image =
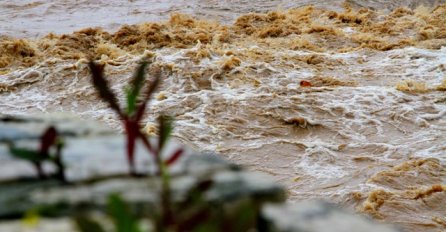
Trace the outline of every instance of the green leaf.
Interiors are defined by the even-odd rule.
[[[235,213],[234,217],[232,218],[234,222],[233,227],[234,227],[236,231],[246,231],[253,227],[256,223],[257,215],[258,212],[255,206],[249,202],[243,204],[241,204]]]
[[[131,81],[129,86],[126,91],[127,99],[127,110],[126,112],[128,116],[131,116],[135,113],[137,100],[140,94],[141,88],[143,87],[145,78],[145,70],[148,64],[148,62],[147,61],[143,61],[138,67]]]
[[[132,214],[127,203],[126,204],[120,196],[116,194],[111,194],[108,199],[108,210],[111,217],[114,223],[116,228],[116,232],[142,232],[138,227],[138,220]]]
[[[105,231],[99,223],[83,215],[79,215],[75,217],[75,221],[77,226],[80,231],[81,232],[105,232]]]
[[[196,226],[192,231],[195,232],[207,232],[212,231],[216,232],[217,231],[221,231],[221,227],[220,229],[217,224],[211,222],[207,222],[205,221]]]
[[[12,144],[9,148],[9,153],[15,157],[26,160],[34,162],[40,162],[48,159],[48,157],[42,156],[39,151],[34,150],[25,148],[20,148],[16,147],[13,145]]]
[[[60,137],[58,137],[55,144],[57,145],[55,146],[61,146],[59,147],[64,148],[66,144],[64,139]]]
[[[153,94],[156,90],[161,81],[161,72],[160,70],[156,70],[154,79],[148,86],[146,91],[145,96],[141,103],[138,107],[135,119],[139,121],[142,117],[144,113],[147,106],[147,104]]]
[[[168,140],[170,136],[173,129],[172,122],[173,121],[171,117],[162,115],[158,118],[159,124],[159,140],[158,151],[161,152]]]

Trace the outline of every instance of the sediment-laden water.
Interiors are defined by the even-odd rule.
[[[162,86],[152,104],[152,112],[147,115],[146,132],[154,133],[153,119],[162,112],[176,117],[176,137],[199,150],[216,152],[251,169],[270,174],[288,187],[291,201],[320,198],[336,202],[382,221],[395,223],[408,231],[446,231],[446,184],[445,153],[446,117],[446,6],[440,1],[334,1],[327,7],[325,1],[199,1],[89,1],[11,1],[7,0],[0,3],[0,32],[4,35],[0,40],[0,108],[2,112],[22,114],[39,111],[68,111],[102,120],[116,126],[116,117],[96,96],[90,84],[87,63],[92,57],[105,65],[105,70],[117,93],[121,92],[138,61],[144,56],[154,60],[152,68],[161,68],[164,77]]]

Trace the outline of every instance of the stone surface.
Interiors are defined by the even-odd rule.
[[[113,193],[118,193],[126,199],[129,203],[137,205],[155,206],[159,202],[158,195],[160,191],[160,179],[155,177],[135,178],[124,176],[116,176],[88,182],[79,182],[69,185],[61,185],[54,181],[28,181],[5,183],[0,186],[0,205],[5,206],[0,209],[0,218],[11,217],[19,217],[32,208],[45,206],[64,205],[64,210],[74,210],[77,205],[87,203],[92,206],[100,208],[104,207],[107,197]],[[205,178],[211,180],[213,184],[210,189],[205,192],[205,201],[220,203],[226,203],[240,199],[252,199],[259,203],[268,202],[281,202],[285,200],[285,191],[283,187],[262,174],[243,171],[239,169],[231,169],[232,165],[228,163],[226,170],[210,169],[205,177],[191,174],[178,174],[172,178],[172,198],[176,201],[180,201],[199,180]],[[211,162],[217,162],[222,166],[225,162],[215,158],[208,158],[212,155],[191,155],[186,159],[196,161],[185,161],[186,169],[199,169],[204,170],[207,166],[212,167],[217,164]]]
[[[50,125],[54,126],[64,138],[66,144],[62,153],[64,162],[66,166],[66,171],[67,179],[72,181],[86,179],[96,176],[123,174],[128,172],[127,159],[125,153],[125,140],[124,136],[104,125],[94,121],[87,121],[69,114],[40,114],[42,115],[18,116],[0,115],[0,181],[5,180],[23,177],[31,177],[36,176],[34,168],[28,161],[20,160],[16,159],[10,155],[5,142],[9,140],[21,147],[25,147],[37,149],[39,144],[38,142],[41,135]],[[153,158],[138,142],[135,157],[138,170],[144,173],[149,173],[154,171]],[[172,139],[163,154],[168,154],[179,147],[183,147],[179,142]],[[48,173],[55,168],[48,164],[44,167]],[[186,148],[186,154],[192,154],[191,150]],[[177,167],[173,167],[173,172],[177,171]]]
[[[17,220],[5,221],[0,224],[0,232],[77,232],[75,225],[70,220],[66,218],[61,219],[40,219],[38,222],[29,224],[24,222],[23,220]]]
[[[108,128],[96,122],[87,121],[65,114],[51,115],[16,116],[0,116],[0,127],[3,131],[0,135],[0,143],[9,140],[13,141],[17,146],[37,149],[39,145],[38,141],[43,131],[52,124],[63,135],[66,142],[66,146],[63,151],[63,160],[67,167],[66,174],[70,185],[64,185],[54,180],[48,180],[42,181],[31,178],[36,176],[33,166],[27,161],[17,159],[11,156],[5,144],[0,149],[0,195],[0,218],[20,217],[35,207],[64,205],[63,211],[73,210],[80,204],[88,203],[92,207],[104,207],[107,197],[113,193],[119,193],[132,204],[139,205],[155,206],[159,201],[160,179],[152,177],[142,178],[132,178],[126,175],[128,168],[125,153],[125,141],[123,136]],[[229,202],[241,199],[254,199],[259,202],[283,201],[285,197],[285,191],[282,187],[261,174],[246,172],[239,167],[224,160],[213,154],[196,154],[187,148],[187,155],[178,161],[170,170],[173,176],[171,186],[173,199],[179,201],[201,180],[210,180],[214,184],[205,194],[206,201],[213,202]],[[155,169],[151,155],[139,146],[136,162],[139,170],[145,173],[154,173]],[[171,141],[164,154],[168,154],[182,145],[175,141]],[[48,164],[45,171],[51,172],[55,168]]]
[[[377,224],[366,218],[342,210],[331,204],[323,202],[304,202],[293,205],[289,204],[281,205],[268,205],[264,207],[263,214],[266,220],[269,231],[286,232],[361,232],[397,232],[398,230],[389,226]]]

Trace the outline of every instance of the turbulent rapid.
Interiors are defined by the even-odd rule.
[[[55,3],[28,0],[23,6],[8,0],[0,3],[2,14],[0,45],[0,108],[4,113],[18,114],[67,111],[108,122],[111,126],[118,126],[113,113],[98,99],[90,83],[88,60],[94,59],[105,65],[105,71],[115,90],[123,98],[122,90],[138,61],[143,57],[154,60],[152,66],[162,70],[164,78],[146,120],[145,130],[150,134],[156,133],[154,119],[159,113],[171,115],[176,119],[175,137],[201,151],[215,152],[250,169],[270,174],[288,187],[290,201],[319,198],[335,202],[384,222],[397,224],[406,231],[446,231],[446,171],[445,167],[446,103],[446,8],[443,1],[335,1],[329,6],[324,6],[325,1],[199,1],[153,1],[153,5],[134,0],[125,4],[112,1],[78,1]],[[27,25],[17,23],[28,18],[42,18]],[[61,16],[59,27],[51,20]],[[15,15],[7,24],[8,16]],[[90,13],[92,18],[84,17]]]

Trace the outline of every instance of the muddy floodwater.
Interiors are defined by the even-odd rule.
[[[145,129],[149,134],[156,132],[154,120],[158,114],[173,115],[176,120],[175,137],[201,151],[217,153],[248,168],[269,174],[288,187],[290,201],[319,198],[334,202],[383,222],[395,223],[406,231],[446,231],[446,1],[378,0],[323,1],[257,0],[175,0],[126,1],[94,0],[70,1],[2,0],[0,4],[0,112],[15,114],[69,111],[87,118],[100,119],[119,129],[115,116],[96,96],[89,79],[88,59],[93,58],[106,65],[105,71],[115,90],[123,98],[122,90],[142,56],[153,60],[152,68],[163,70],[163,83],[152,103],[152,111],[147,115]]]

